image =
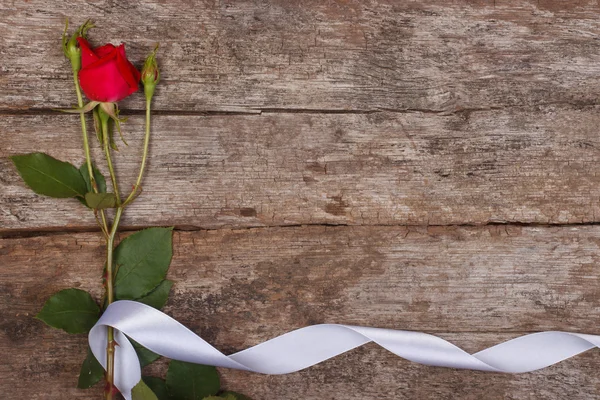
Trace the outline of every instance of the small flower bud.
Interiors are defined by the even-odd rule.
[[[65,57],[69,59],[71,63],[73,71],[78,72],[81,68],[81,50],[78,43],[77,38],[81,37],[85,38],[87,31],[93,27],[94,27],[93,23],[89,20],[88,20],[78,28],[78,29],[68,40],[67,37],[68,21],[67,19],[63,34],[62,41],[63,50]]]
[[[155,56],[158,49],[158,43],[155,48],[151,54],[146,58],[143,68],[142,67],[141,79],[144,85],[144,89],[145,95],[147,100],[150,100],[153,96],[156,85],[160,80],[160,74],[158,66],[156,60]]]

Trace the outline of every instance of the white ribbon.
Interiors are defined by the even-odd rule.
[[[115,384],[126,400],[131,400],[131,389],[141,380],[141,369],[135,350],[126,335],[152,351],[166,357],[187,362],[237,369],[267,374],[284,374],[298,371],[370,342],[374,342],[401,357],[414,362],[434,366],[512,373],[530,372],[552,365],[595,347],[600,347],[600,336],[554,331],[535,333],[516,338],[473,354],[468,353],[443,339],[425,333],[334,324],[313,325],[290,332],[229,356],[223,354],[177,321],[158,310],[144,304],[132,301],[117,301],[109,306],[98,322],[89,333],[89,343],[93,353],[100,363],[106,368],[107,326],[115,327],[115,339],[118,344],[115,350]]]

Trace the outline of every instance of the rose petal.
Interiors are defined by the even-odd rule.
[[[124,46],[123,44],[117,47],[117,52],[116,59],[119,70],[127,83],[132,90],[130,94],[138,90],[138,82],[140,78],[140,73],[135,68],[127,59],[125,53]]]
[[[92,68],[82,69],[79,73],[79,78],[82,89],[90,100],[105,102],[116,102],[126,97],[138,89],[132,90],[132,89],[122,75],[117,64],[116,57],[109,60],[101,60],[107,62],[98,63]]]
[[[131,82],[135,81],[137,88],[137,83],[139,82],[141,75],[140,71],[138,71],[136,67],[128,60],[126,54],[124,44],[121,44],[117,50],[119,51],[123,58],[127,63],[132,74],[133,78]]]
[[[120,53],[123,58],[127,59],[125,48],[125,44],[123,43],[117,47],[117,51]]]
[[[94,49],[93,50],[97,57],[102,58],[106,56],[112,52],[115,48],[115,46],[109,43],[109,44],[104,45]]]
[[[77,40],[80,46],[82,55],[82,69],[89,65],[98,60],[99,58],[90,47],[86,39],[82,37],[77,37]]]
[[[138,90],[138,84],[140,77],[139,71],[127,60],[124,45],[122,44],[116,47],[111,44],[107,44],[91,51],[86,40],[84,44],[89,57],[87,57],[85,66],[79,71],[79,78],[81,86],[87,97],[94,101],[107,102],[116,102],[124,98]]]
[[[113,50],[102,58],[98,58],[97,60],[83,68],[81,69],[92,69],[109,62],[116,62],[116,58],[117,54],[116,48],[113,48]]]
[[[140,81],[141,75],[140,71],[137,70],[133,64],[129,63],[129,65],[131,72],[134,77],[136,84]]]

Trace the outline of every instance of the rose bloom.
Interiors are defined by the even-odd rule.
[[[79,37],[77,39],[81,48],[82,66],[79,72],[79,79],[81,87],[86,96],[92,101],[107,102],[118,102],[138,90],[138,83],[140,79],[140,72],[128,61],[123,43],[116,47],[110,43],[92,50],[86,39]]]

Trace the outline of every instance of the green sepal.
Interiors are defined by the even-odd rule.
[[[81,50],[77,42],[78,37],[85,37],[88,30],[94,27],[93,22],[88,19],[85,23],[81,25],[75,33],[69,38],[67,38],[68,25],[68,18],[65,23],[65,27],[62,38],[62,45],[64,54],[66,58],[70,60],[72,66],[72,70],[76,73],[80,70],[81,66]]]
[[[77,107],[70,109],[55,109],[53,110],[65,113],[79,114],[86,113],[91,111],[97,106],[102,103],[96,101],[92,101],[88,103],[81,107]]]
[[[127,121],[128,117],[119,117],[120,111],[118,107],[118,104],[115,103],[115,115],[112,119],[116,128],[119,132],[120,138],[125,145],[128,146],[128,144],[123,135],[120,123],[124,123]]]
[[[102,146],[103,144],[103,136],[102,132],[101,121],[99,115],[99,108],[94,108],[93,111],[92,116],[93,114],[94,127],[97,139]]]
[[[11,159],[17,168],[18,172],[25,182],[35,193],[56,198],[83,197],[86,192],[86,183],[78,169],[70,163],[58,160],[44,153],[31,153],[29,154],[12,156]]]
[[[100,309],[88,292],[78,289],[71,288],[60,291],[48,299],[41,310],[35,317],[41,320],[51,327],[64,330],[68,333],[87,333],[95,324],[99,318]]]
[[[110,147],[115,151],[119,152],[119,149],[114,139],[114,123],[110,121],[108,122],[107,123],[107,127],[109,142]]]
[[[106,124],[106,128],[108,133],[108,137],[110,146],[113,150],[118,151],[118,148],[114,140],[114,126],[118,131],[121,139],[126,146],[128,145],[123,136],[120,124],[125,122],[127,119],[127,117],[121,118],[119,116],[119,109],[117,103],[101,103],[98,109],[98,118],[101,125]]]
[[[146,59],[143,66],[141,73],[141,80],[144,86],[144,89],[146,100],[149,101],[152,99],[156,85],[160,80],[160,72],[156,60],[156,54],[160,45],[157,43],[154,50],[150,54]]]

